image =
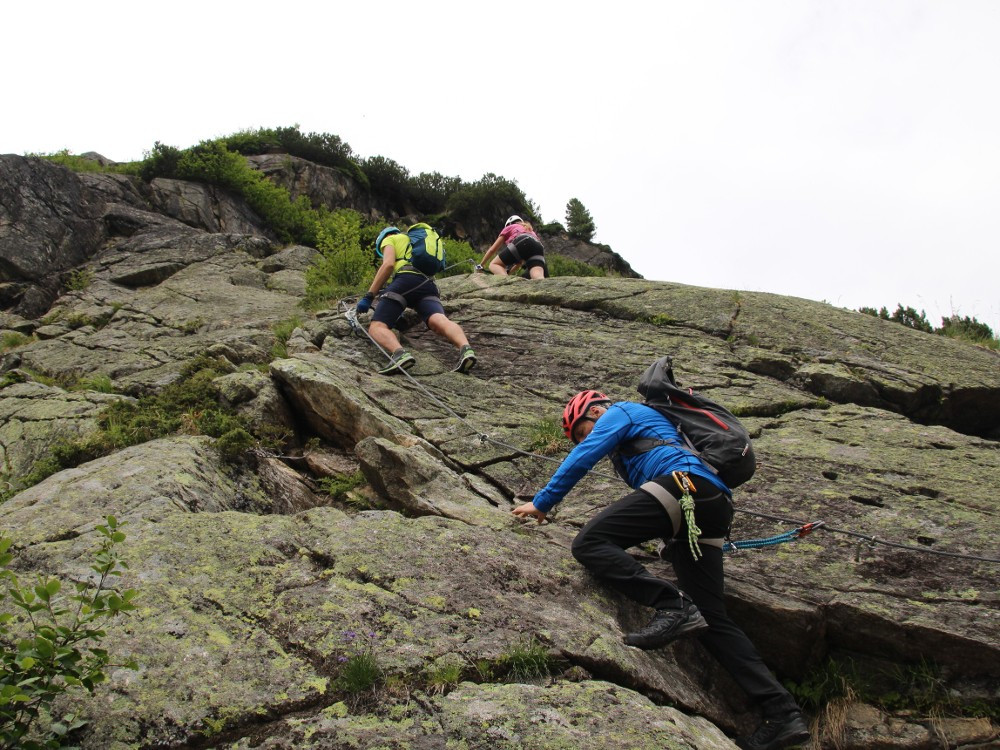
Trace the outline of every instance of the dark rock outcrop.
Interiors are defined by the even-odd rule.
[[[624,277],[641,278],[641,275],[634,271],[626,260],[606,246],[572,238],[567,234],[563,233],[556,235],[544,235],[542,239],[545,245],[546,252],[561,255]]]
[[[74,268],[92,255],[104,239],[99,207],[89,201],[87,188],[75,173],[42,159],[0,155],[0,305],[22,315],[37,316],[46,310],[57,294],[61,274]]]

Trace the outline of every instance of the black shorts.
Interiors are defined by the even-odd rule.
[[[546,268],[544,257],[544,247],[538,239],[528,234],[521,234],[516,237],[501,250],[498,255],[501,262],[508,268],[516,263],[523,262],[527,270],[539,266]]]
[[[372,322],[382,322],[391,328],[395,325],[407,307],[414,308],[425,324],[433,314],[444,314],[444,309],[440,301],[438,288],[433,280],[419,273],[404,272],[398,274],[381,293],[372,316]]]

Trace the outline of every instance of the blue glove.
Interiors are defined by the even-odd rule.
[[[359,301],[356,307],[356,314],[362,314],[368,312],[371,308],[371,306],[374,296],[371,292],[367,292]]]

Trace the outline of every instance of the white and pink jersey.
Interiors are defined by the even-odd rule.
[[[528,234],[536,239],[539,239],[535,233],[529,230],[522,223],[513,223],[502,230],[499,235],[504,243],[509,243],[516,237],[522,234]]]

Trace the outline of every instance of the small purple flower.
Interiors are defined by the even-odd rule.
[[[349,641],[353,641],[357,636],[356,632],[352,630],[349,630],[344,632],[343,636],[344,640]]]
[[[337,661],[340,663],[344,663],[344,662],[348,661],[348,657],[341,655],[337,657]]]

